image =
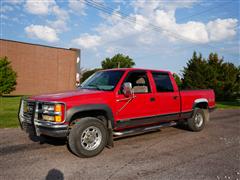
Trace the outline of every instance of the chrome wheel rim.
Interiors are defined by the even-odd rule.
[[[195,115],[195,123],[196,127],[200,128],[202,126],[203,122],[203,118],[202,114],[198,113]]]
[[[95,150],[100,144],[102,140],[102,134],[99,128],[98,128],[94,126],[89,126],[91,127],[86,128],[83,132],[81,136],[81,144],[83,148],[89,151]]]

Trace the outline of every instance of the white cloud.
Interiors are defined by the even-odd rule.
[[[69,0],[69,6],[72,10],[74,12],[77,14],[82,15],[86,15],[85,11],[86,5],[84,2],[84,0]]]
[[[59,39],[56,32],[53,28],[47,26],[37,25],[32,25],[34,24],[31,25],[26,27],[25,30],[26,33],[28,37],[33,38],[39,39],[47,42],[54,43],[52,42],[57,42]]]
[[[52,9],[52,13],[56,16],[56,20],[54,21],[49,21],[49,20],[47,21],[50,27],[51,26],[53,28],[59,33],[63,32],[68,30],[69,28],[67,24],[67,22],[69,19],[69,17],[68,12],[60,8],[58,7],[60,6],[54,5]]]
[[[113,0],[114,3],[121,4],[125,5],[126,3],[126,1],[124,0]]]
[[[0,17],[1,20],[5,20],[9,19],[9,17],[3,14],[1,14]]]
[[[238,21],[239,20],[230,18],[228,19],[217,19],[214,21],[210,21],[207,25],[206,27],[209,34],[209,39],[212,41],[218,41],[233,37],[234,36],[236,35],[236,31],[238,23]]]
[[[176,40],[181,40],[196,43],[206,43],[209,41],[208,36],[208,32],[207,32],[205,24],[198,22],[190,21],[186,23],[181,24],[177,24],[175,18],[175,11],[171,10],[172,11],[157,10],[155,15],[154,18],[156,21],[157,26],[160,26],[159,31],[163,31],[165,35],[167,35],[169,39]]]
[[[12,7],[8,5],[4,5],[0,7],[0,12],[5,13],[6,12],[13,11],[13,7]]]
[[[55,4],[55,0],[27,0],[25,6],[26,10],[30,13],[38,15],[47,15],[51,9],[56,3]]]
[[[35,1],[31,0],[27,0],[25,6],[26,9],[29,13],[37,15],[51,15],[55,16],[55,19],[53,20],[46,20],[47,26],[55,30],[57,34],[58,33],[61,33],[66,31],[69,30],[69,26],[67,24],[69,19],[69,15],[67,11],[59,7],[55,1],[56,0],[40,0],[42,1],[37,0]]]
[[[24,2],[24,0],[9,0],[5,2],[8,2],[6,3],[13,4],[20,4]]]
[[[110,56],[118,52],[123,52],[128,54],[137,53],[140,49],[142,54],[144,51],[156,53],[160,51],[169,52],[171,55],[171,48],[177,44],[181,46],[187,43],[190,44],[205,44],[216,41],[221,41],[224,39],[228,39],[236,35],[236,28],[238,21],[237,19],[219,19],[208,22],[207,23],[198,21],[189,21],[185,23],[180,23],[176,22],[176,9],[181,8],[190,8],[197,1],[184,1],[180,4],[179,1],[157,1],[137,0],[135,4],[135,11],[126,16],[116,15],[119,9],[114,10],[111,15],[101,15],[103,21],[94,29],[95,33],[84,34],[72,41],[76,45],[89,50],[96,50],[104,56]]]
[[[78,38],[73,40],[73,44],[74,43],[84,48],[93,48],[100,45],[101,37],[96,35],[90,35],[86,33],[84,34],[83,34]]]

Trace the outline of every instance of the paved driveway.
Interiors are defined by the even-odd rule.
[[[28,139],[27,135],[19,129],[0,129],[0,179],[119,179],[123,180],[130,179],[181,179],[185,180],[190,179],[240,179],[240,114],[239,110],[217,110],[211,114],[211,120],[205,129],[201,132],[196,133],[172,127],[163,129],[157,132],[120,139],[114,142],[115,147],[112,149],[105,148],[101,154],[93,158],[87,159],[77,157],[69,152],[64,142],[52,140],[47,142],[38,141],[34,142]]]

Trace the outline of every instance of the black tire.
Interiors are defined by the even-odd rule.
[[[188,127],[191,131],[198,132],[200,131],[205,127],[206,119],[204,112],[202,109],[197,108],[193,110],[195,111],[194,112],[192,118],[188,119]]]
[[[96,118],[92,117],[85,117],[85,118],[78,119],[76,124],[74,125],[70,131],[68,138],[68,143],[69,147],[74,154],[80,157],[92,157],[97,155],[103,150],[106,145],[108,136],[107,135],[107,129],[103,122],[100,120]],[[84,140],[84,136],[89,142],[88,143],[90,144],[94,144],[92,139],[90,140],[89,140],[91,137],[88,140],[87,137],[88,137],[86,132],[88,129],[88,132],[93,132],[97,131],[96,135],[95,133],[95,139],[97,138],[96,137],[102,139],[96,142],[94,146],[96,146],[96,147],[92,149],[87,149],[90,147],[87,147],[87,143],[82,142]]]

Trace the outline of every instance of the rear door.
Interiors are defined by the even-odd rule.
[[[176,85],[171,82],[174,81],[173,77],[167,72],[153,72],[155,71],[151,72],[152,76],[155,86],[155,90],[156,90],[155,94],[156,102],[156,111],[158,115],[163,115],[163,120],[165,116],[166,118],[164,119],[168,120],[171,120],[178,119],[180,112],[180,98],[178,89]]]

